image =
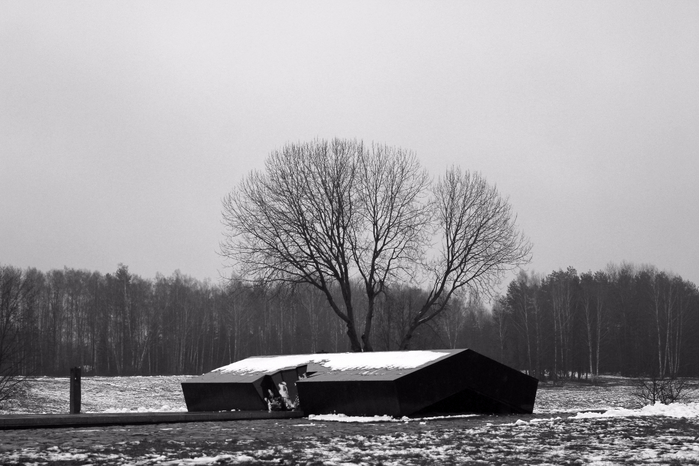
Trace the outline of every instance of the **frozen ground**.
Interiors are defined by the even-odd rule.
[[[184,376],[154,376],[152,377],[82,377],[81,382],[81,411],[86,413],[144,411],[150,412],[171,411],[187,411],[182,393],[180,383],[188,378]],[[17,400],[13,400],[0,407],[0,414],[55,414],[70,412],[69,397],[69,378],[40,377],[30,379],[26,392]]]
[[[339,416],[318,416],[302,420],[276,421],[248,421],[75,429],[0,431],[0,464],[276,464],[578,464],[699,464],[699,404],[694,402],[642,408],[632,395],[629,380],[608,377],[600,387],[570,383],[561,387],[540,386],[534,416],[469,416],[400,420],[387,418],[355,419]],[[185,409],[179,385],[184,377],[134,377],[130,378],[83,378],[83,410],[89,412],[142,411],[169,411]],[[24,398],[6,409],[4,413],[30,412],[63,413],[68,411],[68,379],[41,378],[33,380]]]
[[[188,376],[155,376],[153,377],[83,377],[81,385],[82,395],[82,411],[90,413],[136,411],[187,411],[180,385]],[[602,385],[591,385],[584,382],[567,384],[557,387],[547,384],[540,384],[535,405],[535,414],[566,413],[575,413],[587,410],[604,410],[621,407],[626,408],[640,407],[638,400],[632,394],[633,388],[629,379],[617,377],[604,377]],[[0,414],[25,413],[67,413],[69,409],[69,378],[41,377],[30,380],[27,392],[19,399],[0,407]]]

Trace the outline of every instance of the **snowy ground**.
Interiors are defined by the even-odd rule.
[[[83,377],[81,383],[82,412],[88,413],[142,411],[187,411],[180,385],[188,376],[156,376],[154,377]],[[539,384],[534,414],[565,413],[574,413],[587,410],[603,410],[620,407],[629,408],[641,407],[632,394],[633,388],[629,379],[613,377],[606,377],[601,385],[592,385],[585,383],[569,383],[561,387],[555,387],[549,384]],[[0,414],[27,413],[34,414],[41,413],[52,414],[69,412],[69,378],[41,377],[30,380],[27,392],[19,399],[0,407]]]
[[[523,464],[699,464],[699,402],[641,408],[634,396],[628,379],[608,378],[601,387],[570,383],[562,387],[540,386],[534,416],[468,416],[406,420],[385,418],[357,419],[335,416],[283,421],[247,421],[74,429],[0,431],[0,464],[271,464]],[[83,412],[140,411],[169,411],[185,409],[179,384],[184,377],[135,377],[131,378],[83,378]],[[41,378],[33,381],[24,399],[6,408],[5,413],[32,412],[63,413],[68,411],[68,379]]]
[[[183,376],[154,376],[152,377],[82,377],[81,382],[81,412],[92,413],[140,411],[152,412],[187,411],[180,384],[189,377]],[[69,395],[70,382],[68,378],[40,377],[30,379],[26,393],[17,400],[13,400],[0,407],[0,414],[57,414],[70,412]]]

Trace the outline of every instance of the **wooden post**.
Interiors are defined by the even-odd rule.
[[[70,414],[80,414],[81,408],[81,367],[75,367],[70,369]]]

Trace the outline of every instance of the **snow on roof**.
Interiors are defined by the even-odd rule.
[[[211,372],[224,373],[270,373],[285,369],[292,368],[313,363],[320,365],[332,371],[391,369],[413,369],[434,361],[451,353],[450,352],[440,351],[389,351],[387,352],[340,353],[328,353],[299,355],[269,356],[251,357],[216,369]]]

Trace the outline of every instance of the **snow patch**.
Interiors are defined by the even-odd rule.
[[[476,417],[483,416],[482,414],[458,414],[454,415],[432,416],[420,418],[416,418],[415,420],[425,421],[432,420],[439,420],[456,419]]]
[[[425,424],[429,421],[456,419],[475,417],[482,416],[478,414],[451,415],[426,417],[418,418],[411,418],[404,416],[400,418],[396,418],[388,415],[364,416],[350,416],[343,414],[334,414],[314,415],[312,414],[308,416],[308,420],[319,421],[355,423],[388,422],[419,422],[419,424]],[[308,425],[315,425],[313,424],[305,424]]]
[[[677,418],[686,418],[699,417],[699,403],[695,402],[691,403],[675,403],[667,405],[659,403],[652,405],[645,406],[639,409],[614,408],[601,413],[597,412],[581,412],[572,417],[572,419],[608,418],[615,417],[633,417],[656,416],[663,416]]]
[[[384,422],[406,422],[410,419],[406,417],[399,419],[387,415],[379,416],[380,415],[372,416],[348,416],[344,414],[327,414],[323,415],[309,415],[308,420],[319,421],[341,422],[350,423],[361,423]]]
[[[137,413],[170,412],[187,412],[187,407],[173,407],[168,405],[164,405],[160,407],[155,409],[145,407],[129,408],[108,408],[98,412],[102,413]]]
[[[157,463],[159,464],[171,466],[180,465],[198,465],[221,464],[237,464],[254,462],[255,458],[245,454],[232,455],[228,454],[221,454],[223,455],[211,456],[205,456],[193,458],[180,458],[175,460]]]

